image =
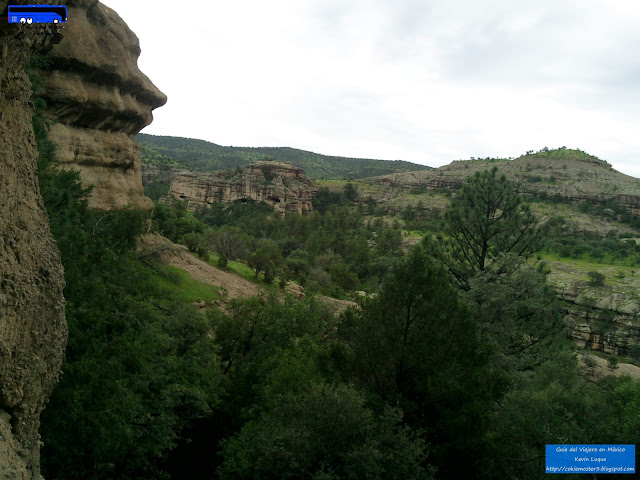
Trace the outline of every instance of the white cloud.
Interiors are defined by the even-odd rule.
[[[186,19],[173,1],[104,0],[120,14],[141,39],[140,68],[170,97],[167,105],[155,111],[155,121],[145,132],[201,138],[225,145],[291,146],[328,154],[409,160],[437,166],[458,158],[519,155],[532,148],[567,146],[579,148],[608,160],[620,171],[639,176],[640,140],[636,132],[640,116],[640,57],[636,54],[640,43],[640,3],[634,0],[541,0],[534,2],[451,0],[286,0],[229,2],[196,0],[189,3],[194,19]]]

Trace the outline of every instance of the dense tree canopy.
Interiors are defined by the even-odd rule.
[[[350,312],[342,326],[343,335],[351,351],[354,375],[358,383],[378,396],[384,403],[401,406],[409,423],[426,431],[426,437],[434,447],[434,455],[442,470],[454,469],[456,455],[465,455],[470,458],[482,451],[483,427],[490,402],[498,396],[505,386],[502,374],[491,369],[490,352],[478,332],[478,325],[451,285],[448,273],[420,247],[416,247],[395,265],[386,279],[378,296],[364,301],[360,310]]]
[[[258,418],[247,423],[239,434],[226,441],[222,448],[225,461],[220,472],[220,479],[300,479],[335,480],[351,478],[383,478],[391,480],[427,480],[432,478],[431,468],[423,466],[427,451],[425,442],[407,427],[401,425],[401,413],[388,408],[378,419],[366,406],[362,394],[345,385],[316,384],[307,391],[296,394],[289,393],[278,396],[272,406]]]
[[[547,283],[545,273],[540,269],[527,265],[524,258],[513,254],[507,254],[496,258],[494,267],[501,273],[496,275],[494,271],[482,272],[468,282],[468,290],[464,291],[463,297],[472,309],[479,323],[480,333],[491,343],[498,354],[496,360],[501,369],[508,371],[515,369],[530,369],[533,365],[541,363],[557,353],[557,347],[561,340],[560,334],[563,330],[565,325],[560,315],[557,296],[554,288]]]

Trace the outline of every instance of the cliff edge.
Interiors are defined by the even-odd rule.
[[[152,110],[165,104],[167,99],[139,69],[136,62],[140,54],[139,40],[115,11],[94,0],[70,0],[66,3],[69,19],[64,30],[64,37],[47,55],[47,62],[44,68],[42,90],[39,94],[47,103],[47,115],[51,122],[50,139],[58,146],[57,159],[64,168],[79,170],[84,185],[95,185],[89,203],[92,208],[115,209],[131,206],[144,209],[152,207],[152,202],[143,194],[140,146],[134,138],[139,131],[152,122]]]
[[[152,110],[166,102],[166,98],[137,68],[137,59],[140,53],[138,39],[116,13],[95,0],[43,0],[43,4],[67,3],[69,20],[64,26],[22,25],[0,25],[0,480],[40,480],[40,455],[39,418],[59,377],[67,338],[63,296],[64,278],[61,262],[38,187],[37,172],[38,153],[32,127],[33,104],[30,100],[31,86],[24,68],[34,55],[42,55],[40,78],[43,83],[40,95],[47,103],[47,115],[51,121],[50,138],[57,146],[57,157],[63,167],[79,170],[84,183],[95,185],[89,206],[108,210],[130,205],[140,208],[151,207],[151,201],[144,197],[142,187],[140,149],[133,136],[152,121]],[[0,12],[7,18],[9,0],[0,0]]]

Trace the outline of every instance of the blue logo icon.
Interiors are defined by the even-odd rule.
[[[66,23],[67,19],[67,10],[66,6],[46,5],[9,5],[8,10],[8,23],[23,24],[53,24]]]

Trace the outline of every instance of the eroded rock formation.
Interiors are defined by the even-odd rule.
[[[39,416],[59,376],[67,336],[63,295],[64,279],[58,251],[49,230],[48,220],[39,191],[37,179],[37,150],[32,128],[33,106],[30,101],[31,85],[23,69],[33,54],[40,52],[59,37],[52,28],[4,25],[0,31],[0,480],[30,480],[39,478]],[[0,0],[0,10],[6,18],[8,1]]]
[[[640,313],[640,300],[621,293],[594,293],[587,290],[580,290],[574,286],[557,292],[561,300],[561,311],[569,327],[570,336],[580,346],[605,353],[619,355],[636,357],[640,351],[640,325],[637,320]]]
[[[65,26],[63,39],[47,55],[49,63],[42,72],[43,86],[40,95],[47,103],[47,114],[52,122],[50,138],[58,146],[57,159],[66,168],[79,170],[84,185],[95,185],[90,201],[90,207],[104,209],[120,208],[130,205],[141,208],[151,208],[151,201],[144,196],[142,187],[140,147],[133,137],[152,121],[152,110],[164,104],[166,98],[137,67],[140,48],[138,39],[116,12],[95,0],[69,0],[67,4],[69,21]]]
[[[251,199],[264,202],[272,206],[284,216],[288,213],[306,214],[313,210],[312,199],[316,192],[316,188],[306,176],[302,169],[289,163],[267,161],[269,162],[258,162],[236,170],[216,172],[210,174],[196,173],[184,170],[174,171],[168,197],[188,201],[190,209],[214,203]]]

